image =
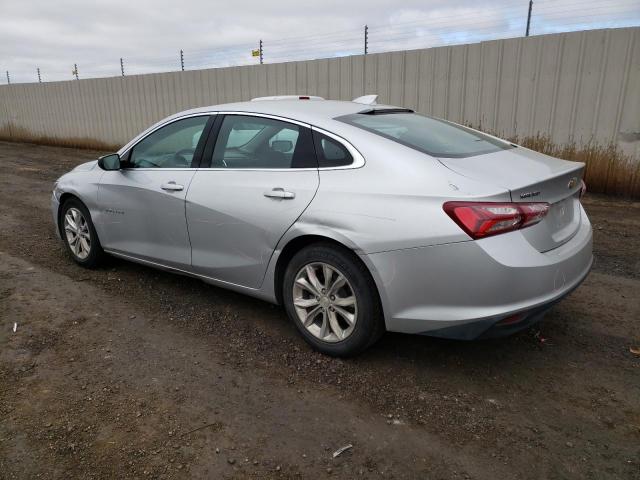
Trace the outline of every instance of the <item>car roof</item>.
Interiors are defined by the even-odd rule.
[[[361,112],[367,110],[375,109],[398,108],[386,105],[368,105],[347,101],[323,100],[299,100],[279,99],[277,100],[266,100],[230,103],[198,108],[178,113],[176,117],[190,114],[216,112],[220,111],[256,113],[278,116],[329,129],[336,125],[335,117]]]
[[[256,101],[251,101],[222,104],[196,108],[179,112],[163,119],[143,131],[124,145],[118,152],[121,155],[133,145],[153,131],[163,125],[182,117],[197,114],[207,114],[217,112],[242,112],[272,115],[305,123],[337,134],[348,131],[355,135],[373,136],[373,134],[334,119],[340,116],[376,109],[399,108],[387,105],[359,103],[355,101],[341,101],[318,99],[301,100],[297,99],[267,99],[263,97]]]

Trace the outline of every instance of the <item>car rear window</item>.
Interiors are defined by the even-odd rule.
[[[351,165],[353,162],[353,158],[344,145],[329,137],[314,130],[313,136],[316,152],[318,159],[318,164],[320,168],[332,168]]]
[[[475,131],[471,129],[442,120],[410,112],[402,112],[394,111],[386,114],[383,110],[378,110],[341,116],[335,119],[363,129],[435,157],[456,158],[470,157],[507,149],[514,148],[511,144],[491,137]]]

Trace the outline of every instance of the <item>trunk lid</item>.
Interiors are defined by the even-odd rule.
[[[520,230],[534,248],[542,252],[558,247],[572,238],[579,228],[581,219],[579,197],[585,164],[557,159],[522,147],[518,147],[488,154],[462,158],[438,158],[440,162],[448,168],[464,176],[510,190],[512,202],[548,202],[551,206],[547,215],[539,224]]]

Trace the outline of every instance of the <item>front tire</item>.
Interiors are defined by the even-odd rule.
[[[99,240],[88,210],[84,204],[79,200],[75,198],[71,198],[65,202],[62,206],[59,219],[61,236],[67,251],[73,260],[78,264],[86,268],[95,268],[100,264],[104,257],[104,253]]]
[[[328,243],[317,243],[304,248],[294,255],[287,267],[283,283],[283,298],[286,311],[306,341],[315,349],[327,355],[341,357],[356,355],[374,343],[384,332],[384,324],[382,312],[375,284],[364,264],[348,249]]]

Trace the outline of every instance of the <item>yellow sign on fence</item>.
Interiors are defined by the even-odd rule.
[[[252,50],[251,53],[252,57],[256,57],[260,56],[260,50],[258,49],[254,49],[256,50]]]

